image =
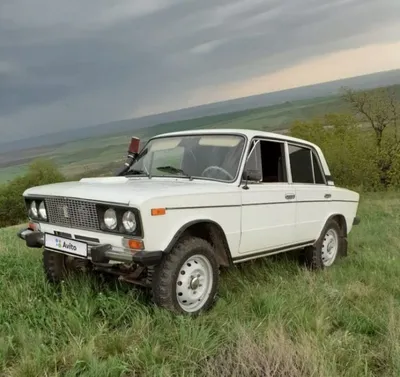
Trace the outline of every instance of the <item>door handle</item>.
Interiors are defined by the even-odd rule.
[[[294,199],[295,198],[295,194],[286,194],[285,197],[287,200]]]
[[[331,198],[332,195],[328,193],[323,196],[326,198],[326,199]]]

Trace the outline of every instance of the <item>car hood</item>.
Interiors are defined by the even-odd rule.
[[[189,181],[188,179],[174,178],[168,178],[126,177],[103,177],[99,178],[85,178],[78,181],[57,183],[33,187],[26,190],[23,195],[43,197],[52,196],[74,198],[97,201],[115,203],[119,203],[124,205],[139,206],[144,202],[150,199],[165,197],[171,197],[188,195],[197,197],[207,195],[214,193],[218,193],[220,197],[224,197],[229,201],[227,193],[237,192],[237,186],[223,183],[203,180],[197,180]]]

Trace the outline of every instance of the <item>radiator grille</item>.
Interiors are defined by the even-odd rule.
[[[82,200],[72,199],[68,198],[48,197],[45,201],[48,215],[49,223],[74,228],[82,228],[94,230],[100,230],[100,228],[95,203],[89,202]]]

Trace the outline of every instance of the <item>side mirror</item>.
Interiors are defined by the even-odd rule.
[[[259,170],[255,170],[247,169],[243,172],[243,179],[247,181],[256,181],[258,182],[262,180],[262,176],[260,171]]]

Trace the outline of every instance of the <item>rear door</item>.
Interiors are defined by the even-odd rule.
[[[317,239],[328,215],[332,195],[331,188],[327,183],[323,171],[321,163],[316,152],[311,148],[307,146],[288,142],[290,168],[292,181],[296,196],[296,242],[308,242]]]

